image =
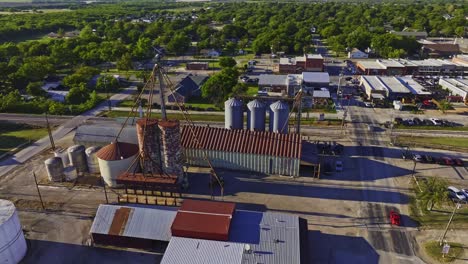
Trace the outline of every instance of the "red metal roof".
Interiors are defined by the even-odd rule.
[[[231,221],[235,208],[235,204],[233,203],[216,202],[208,201],[189,200],[185,199],[176,216],[171,227],[171,231],[173,236],[196,238],[203,239],[228,241],[229,231]]]
[[[247,153],[263,155],[288,157],[300,159],[302,143],[300,135],[296,134],[282,134],[263,131],[263,132],[244,130],[232,130],[221,128],[196,126],[192,127],[200,142],[200,147],[195,141],[189,127],[184,126],[181,130],[181,144],[183,148],[202,149],[221,151]]]
[[[102,160],[110,161],[124,159],[128,158],[138,153],[139,150],[138,145],[122,142],[112,142],[112,143],[100,149],[96,154],[97,157]]]

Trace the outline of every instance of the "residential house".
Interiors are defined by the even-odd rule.
[[[439,43],[437,44],[427,44],[423,45],[422,49],[422,53],[426,56],[433,58],[441,58],[441,57],[445,58],[452,57],[460,53],[460,49],[458,44]]]
[[[348,52],[348,58],[354,59],[361,58],[368,58],[368,54],[356,48],[353,48],[352,51]]]
[[[222,54],[220,52],[213,49],[203,49],[199,51],[202,56],[211,57],[218,57]]]
[[[167,96],[167,103],[183,102],[187,102],[190,97],[201,97],[201,87],[206,80],[208,79],[208,75],[192,75],[190,74],[183,79],[179,82],[174,90],[174,93]]]

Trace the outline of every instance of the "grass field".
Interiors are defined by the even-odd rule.
[[[222,115],[198,114],[191,114],[190,116],[193,121],[205,121],[224,122],[224,116]],[[109,112],[106,112],[102,115],[113,118],[120,117],[128,117],[129,113],[130,112],[124,111],[113,111]],[[167,113],[168,119],[172,119],[185,120],[182,114],[179,114]],[[152,113],[151,117],[155,118],[159,118],[161,117],[160,113]]]
[[[417,221],[422,229],[443,228],[445,227],[449,219],[455,205],[450,201],[444,204],[434,207],[432,211],[427,211],[426,206],[413,197],[412,196],[410,204],[410,216],[413,220]],[[462,207],[456,211],[456,213],[451,224],[451,228],[468,228],[468,208]]]
[[[417,146],[436,147],[446,148],[453,147],[459,148],[468,149],[468,138],[446,137],[421,137],[401,136],[396,137],[396,142],[401,145]]]
[[[15,124],[9,123],[5,123],[0,125],[0,155],[1,155],[17,147],[22,144],[26,143],[30,141],[33,142],[47,135],[47,130],[44,128],[39,128],[27,125]],[[25,147],[26,145],[22,146]]]
[[[445,263],[454,261],[460,257],[462,255],[464,248],[462,244],[449,242],[448,243],[450,246],[449,254],[443,257],[442,256],[441,251],[442,253],[442,245],[441,247],[438,241],[429,241],[431,242],[427,242],[424,246],[425,249],[427,254],[432,258],[440,262],[444,262]]]

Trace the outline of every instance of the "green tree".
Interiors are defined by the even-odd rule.
[[[102,76],[97,79],[96,90],[105,92],[110,91],[114,91],[118,89],[119,87],[119,83],[117,79],[112,76]]]
[[[117,65],[116,65],[119,70],[123,70],[128,71],[134,68],[133,67],[131,56],[129,53],[124,53],[121,58],[117,61]]]
[[[234,58],[230,57],[221,57],[219,60],[219,64],[221,68],[225,68],[232,67],[236,66],[237,63]]]
[[[147,58],[152,56],[153,52],[151,41],[149,38],[145,37],[140,37],[137,42],[135,47],[133,51],[133,55],[137,58],[142,59]]]
[[[452,109],[453,107],[451,103],[446,100],[443,100],[439,102],[439,106],[440,110],[444,113],[448,110]]]
[[[26,88],[26,92],[30,95],[35,96],[44,96],[48,93],[42,89],[42,82],[30,82],[27,86]]]
[[[66,97],[66,101],[71,104],[80,104],[85,102],[90,98],[90,94],[88,90],[84,84],[82,83],[77,86],[72,88],[71,88],[67,96]]]
[[[426,180],[428,181],[423,181],[419,184],[421,191],[417,193],[417,199],[422,203],[423,203],[428,211],[432,211],[433,207],[439,205],[448,200],[447,183],[443,180],[439,178],[435,177],[431,177]]]
[[[170,51],[175,53],[175,54],[179,55],[184,53],[189,49],[191,40],[190,39],[186,34],[182,33],[178,33],[167,43],[167,47]]]
[[[223,68],[220,72],[213,75],[202,85],[201,89],[202,93],[202,97],[207,98],[213,103],[220,107],[221,107],[223,102],[233,93],[234,89],[238,82],[239,73],[236,67],[232,68]]]

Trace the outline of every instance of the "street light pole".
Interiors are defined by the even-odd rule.
[[[111,105],[109,93],[107,86],[107,78],[105,75],[104,80],[105,89],[107,94],[108,110],[110,113],[111,109]]]
[[[457,209],[458,209],[462,206],[461,205],[460,203],[457,203],[453,210],[450,218],[445,229],[443,234],[440,238],[439,241],[439,245],[442,246],[443,242],[445,239],[446,235],[448,231],[448,229],[453,219],[455,213]]]

